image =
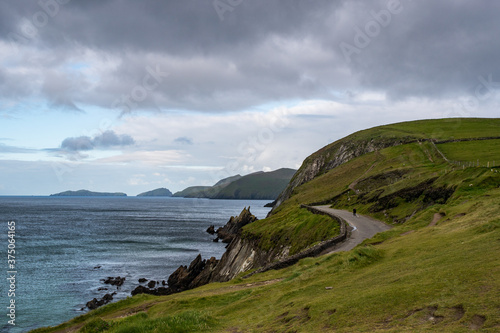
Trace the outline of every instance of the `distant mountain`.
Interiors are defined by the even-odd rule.
[[[192,186],[180,191],[173,194],[173,197],[196,198],[208,198],[207,194],[213,186]]]
[[[185,189],[181,191],[177,192],[173,195],[174,197],[197,198],[211,198],[215,195],[224,187],[228,185],[232,182],[241,178],[242,176],[238,174],[234,176],[229,177],[219,180],[215,185],[211,186],[192,186]]]
[[[201,198],[222,199],[250,199],[273,200],[277,198],[281,192],[285,189],[296,170],[283,168],[272,172],[259,172],[243,176],[238,175],[226,178],[218,182],[213,186],[209,187],[205,186],[197,186],[186,188],[185,190],[175,193],[174,196],[179,197]]]
[[[233,176],[226,178],[223,179],[217,182],[214,186],[215,187],[222,187],[228,185],[233,182],[241,178],[242,178],[242,176],[238,174],[238,175]]]
[[[243,199],[266,200],[275,200],[279,195],[287,186],[296,171],[292,169],[283,168],[270,172],[259,172],[247,175],[230,183],[219,191],[213,198],[218,199]]]
[[[52,196],[76,196],[94,197],[109,196],[107,197],[114,196],[123,197],[127,196],[127,194],[120,192],[111,193],[107,192],[94,192],[86,190],[79,190],[77,191],[67,191],[49,195]]]
[[[165,188],[159,188],[154,190],[153,190],[142,193],[137,195],[137,196],[156,197],[170,197],[172,196],[172,192],[169,190]]]

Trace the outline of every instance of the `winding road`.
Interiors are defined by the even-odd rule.
[[[322,252],[321,255],[335,252],[348,251],[352,249],[364,240],[372,237],[376,234],[390,229],[392,227],[380,221],[367,216],[357,214],[357,216],[353,216],[352,212],[330,208],[327,204],[323,206],[313,206],[317,209],[326,213],[333,214],[342,218],[348,223],[351,228],[350,236],[343,242],[336,245]]]

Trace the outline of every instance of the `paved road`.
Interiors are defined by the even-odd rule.
[[[332,248],[326,250],[321,254],[343,251],[349,251],[366,239],[372,237],[376,234],[390,229],[392,227],[380,221],[367,216],[357,214],[356,218],[351,212],[343,210],[333,209],[327,205],[325,206],[314,206],[316,209],[336,215],[344,219],[352,228],[350,236],[347,240],[339,244]]]

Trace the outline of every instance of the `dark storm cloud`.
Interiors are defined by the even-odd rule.
[[[279,1],[249,0],[236,1],[130,1],[114,0],[93,1],[41,0],[42,6],[36,2],[5,1],[0,4],[0,37],[9,45],[16,45],[29,58],[31,48],[43,53],[42,67],[30,66],[31,76],[8,68],[2,78],[6,87],[23,87],[21,83],[43,82],[37,91],[51,103],[74,109],[83,104],[117,108],[122,112],[144,109],[237,110],[279,100],[324,98],[333,100],[347,91],[378,91],[398,100],[411,97],[452,98],[472,93],[481,78],[491,76],[493,81],[500,81],[500,68],[497,61],[500,55],[500,42],[497,36],[500,29],[500,3],[491,1],[412,1],[408,0],[370,1],[285,0]],[[70,66],[76,61],[86,61],[90,67],[101,61],[98,73],[73,74],[79,70]],[[168,74],[155,81],[147,68],[152,68]],[[213,5],[221,2],[230,6],[220,14]]]
[[[135,143],[134,139],[128,135],[118,135],[113,131],[108,130],[98,135],[93,138],[87,136],[75,137],[66,138],[61,144],[61,149],[69,151],[86,151],[96,149],[103,149],[117,147],[129,146]]]

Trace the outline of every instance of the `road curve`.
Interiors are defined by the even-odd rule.
[[[372,237],[376,234],[390,229],[392,227],[380,221],[367,216],[357,214],[357,216],[353,216],[352,212],[330,208],[327,204],[324,206],[313,206],[314,208],[327,213],[333,214],[342,218],[350,225],[351,229],[350,236],[343,242],[329,249],[325,250],[322,254],[344,251],[349,251],[359,244],[364,240]]]

